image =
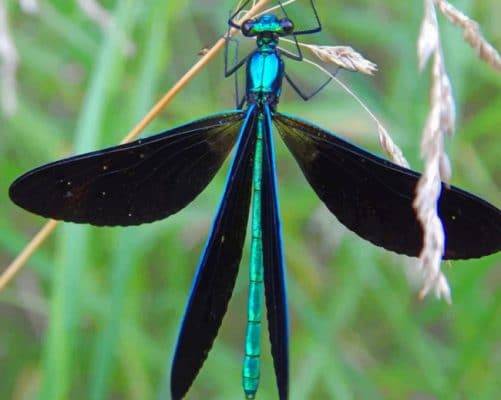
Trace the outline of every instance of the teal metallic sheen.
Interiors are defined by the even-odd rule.
[[[259,385],[260,369],[261,337],[261,322],[264,294],[263,278],[264,274],[262,234],[262,192],[263,160],[263,141],[265,118],[264,109],[265,105],[274,109],[281,94],[282,81],[284,76],[284,63],[277,50],[278,37],[283,33],[280,21],[274,15],[264,15],[258,20],[253,22],[249,31],[249,35],[257,35],[257,48],[249,57],[246,67],[246,101],[250,104],[254,104],[258,106],[256,126],[256,139],[253,168],[253,196],[251,213],[252,217],[251,228],[252,235],[249,274],[250,280],[248,298],[248,318],[245,341],[245,354],[243,362],[242,375],[243,388],[247,399],[254,399]]]
[[[247,399],[254,399],[259,384],[260,368],[261,336],[261,319],[264,293],[263,280],[264,271],[263,260],[262,237],[261,208],[261,195],[262,179],[263,157],[263,132],[264,116],[261,112],[258,117],[256,133],[257,137],[255,148],[253,171],[253,185],[252,216],[251,260],[249,270],[249,278],[250,280],[248,298],[248,321],[246,330],[245,347],[245,354],[243,362],[242,375],[242,382],[245,394]]]
[[[250,58],[247,64],[247,85],[246,89],[248,101],[263,104],[264,102],[273,103],[278,99],[281,93],[282,78],[284,73],[284,63],[280,58],[276,52],[268,52],[269,43],[267,43],[264,51],[256,51]]]
[[[246,377],[243,381],[243,387],[246,399],[254,399],[256,394],[257,388],[259,384],[260,365],[258,357],[246,356],[247,363],[244,367],[244,373]]]
[[[272,32],[280,35],[283,31],[282,25],[281,25],[279,20],[273,15],[269,14],[265,14],[256,21],[252,23],[252,27],[249,32],[248,36],[252,36],[257,35],[260,33],[268,32]]]
[[[248,88],[248,92],[259,94],[262,93],[274,93],[278,96],[277,90],[279,90],[277,78],[283,71],[283,61],[279,59],[275,53],[255,53],[249,61],[248,68],[248,77],[247,82]]]

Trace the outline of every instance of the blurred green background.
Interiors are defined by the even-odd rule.
[[[501,255],[443,265],[454,293],[452,307],[430,296],[421,302],[408,278],[414,261],[379,249],[346,231],[320,204],[282,143],[276,140],[291,325],[290,399],[495,399],[501,392]],[[225,174],[221,172],[207,190],[182,212],[169,219],[140,227],[110,229],[62,223],[14,281],[0,293],[0,399],[169,399],[170,365],[191,281],[224,185]],[[19,53],[17,113],[10,117],[0,114],[0,272],[46,221],[15,207],[6,196],[9,184],[20,174],[36,166],[75,152],[94,150],[117,143],[200,56],[199,51],[215,42],[226,29],[226,18],[235,1],[198,0],[137,2],[130,0],[100,1],[114,16],[114,31],[104,31],[87,17],[75,2],[56,0],[41,3],[38,13],[26,14],[14,0],[5,2],[10,31]],[[351,45],[380,67],[374,78],[346,72],[339,74],[382,120],[415,169],[421,169],[419,142],[429,103],[429,67],[421,74],[417,71],[416,42],[423,13],[423,1],[316,1],[325,31],[306,40],[315,44]],[[459,31],[439,16],[445,58],[458,106],[457,134],[446,143],[453,164],[453,182],[501,207],[501,137],[501,76],[476,58]],[[245,320],[248,243],[232,301],[213,349],[189,393],[189,399],[241,399],[240,376]],[[380,154],[374,125],[355,101],[334,84],[306,104],[286,87],[279,109],[302,116]],[[223,79],[223,59],[221,54],[177,96],[167,109],[145,130],[147,135],[200,116],[234,107],[232,79]],[[501,5],[498,0],[457,0],[452,3],[479,22],[485,35],[497,49],[501,49]],[[259,399],[277,398],[267,334],[263,334],[263,368]]]

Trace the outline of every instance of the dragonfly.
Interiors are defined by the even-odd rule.
[[[304,59],[296,37],[320,32],[321,24],[314,3],[310,1],[316,23],[311,29],[298,30],[285,12],[283,18],[267,13],[238,25],[234,20],[240,9],[229,18],[229,26],[239,29],[245,37],[256,38],[256,49],[229,67],[227,49],[225,59],[225,77],[244,67],[246,78],[245,96],[236,109],[207,116],[152,136],[129,143],[63,159],[34,169],[19,177],[9,188],[10,198],[19,206],[33,213],[59,220],[103,226],[131,226],[163,219],[183,209],[199,195],[214,177],[231,151],[235,148],[222,197],[195,275],[178,338],[171,373],[171,392],[173,400],[182,399],[186,395],[208,355],[222,322],[233,290],[243,251],[249,216],[251,220],[250,257],[247,320],[242,371],[242,386],[246,398],[255,399],[260,379],[262,313],[265,305],[278,395],[281,400],[287,399],[289,394],[289,332],[285,269],[278,196],[276,159],[272,134],[275,129],[297,162],[305,177],[320,199],[342,224],[369,242],[393,252],[415,257],[419,255],[423,242],[423,232],[412,206],[415,190],[420,174],[392,163],[357,146],[310,122],[295,116],[281,113],[277,109],[284,78],[303,99],[309,99],[286,74],[284,58],[299,62]],[[481,257],[501,250],[501,211],[486,201],[457,187],[443,184],[437,208],[447,237],[443,259],[467,259]],[[279,38],[291,36],[296,45],[295,53],[278,49]]]

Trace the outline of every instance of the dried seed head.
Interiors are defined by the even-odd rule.
[[[421,26],[420,32],[418,38],[418,57],[419,69],[423,70],[430,57],[437,49],[439,45],[439,37],[438,26],[435,9],[432,0],[425,0],[424,4],[425,6],[425,12]]]
[[[501,56],[497,50],[488,43],[481,33],[478,23],[468,17],[445,0],[434,0],[435,3],[444,16],[452,23],[460,27],[463,31],[464,39],[476,52],[477,56],[497,70],[501,72]]]
[[[320,61],[332,63],[340,67],[351,71],[364,73],[372,76],[377,70],[377,65],[369,60],[365,58],[351,47],[347,46],[325,46],[307,45],[303,45],[308,48]]]

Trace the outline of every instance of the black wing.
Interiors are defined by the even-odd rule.
[[[416,186],[420,174],[394,164],[370,153],[318,127],[297,118],[277,113],[274,120],[285,143],[296,159],[306,178],[317,194],[330,210],[345,226],[367,240],[386,249],[411,256],[418,256],[422,247],[422,229],[416,218],[412,205]],[[481,257],[501,250],[501,211],[481,198],[453,186],[448,188],[442,184],[442,192],[439,201],[438,211],[444,225],[446,241],[445,259],[464,259]]]
[[[227,180],[225,191],[195,277],[178,340],[171,373],[171,393],[174,400],[181,399],[187,392],[208,354],[220,326],[233,290],[245,238],[251,195],[253,157],[255,142],[255,118],[254,107],[250,107],[240,135],[239,144]]]
[[[262,224],[264,275],[267,311],[268,327],[279,395],[280,400],[288,399],[289,375],[289,338],[285,273],[282,246],[281,229],[276,180],[276,170],[272,139],[271,124],[268,107],[267,109],[263,142],[263,167],[262,200]]]
[[[207,186],[235,144],[244,113],[240,111],[231,111],[203,118],[153,136],[126,144],[68,158],[39,167],[21,176],[11,185],[9,192],[11,199],[18,205],[36,214],[60,220],[97,225],[136,225],[164,218],[184,208]]]

